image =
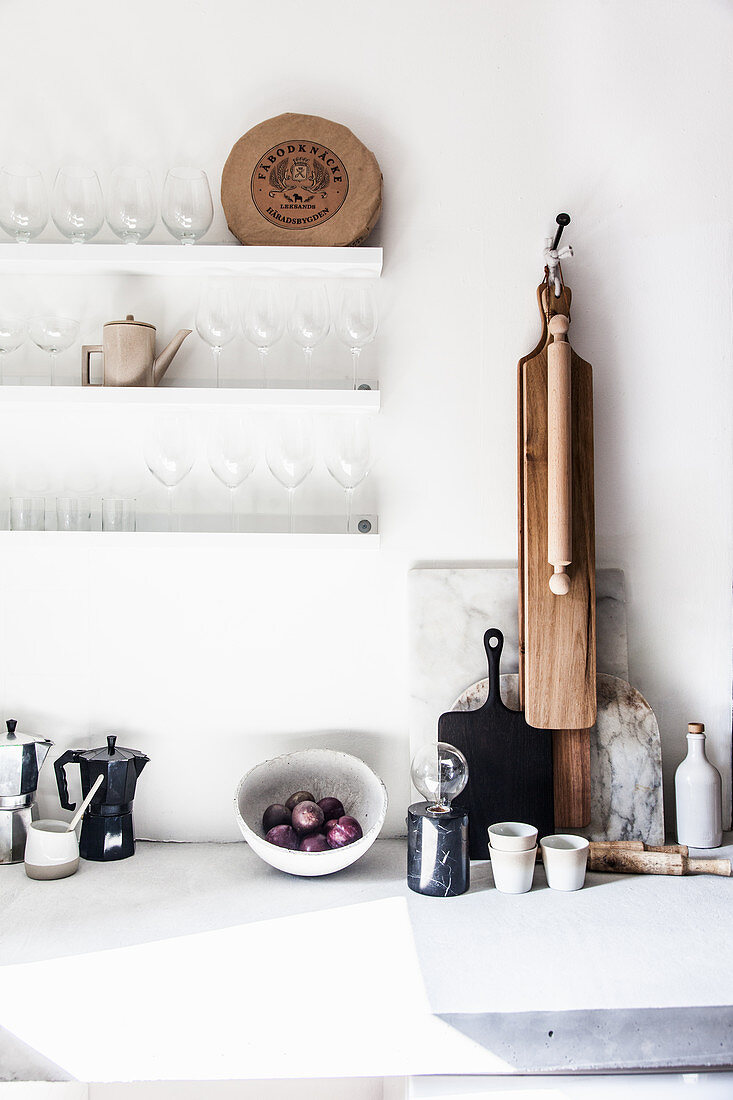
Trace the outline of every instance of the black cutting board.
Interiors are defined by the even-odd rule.
[[[488,629],[484,636],[489,672],[489,693],[486,702],[478,709],[466,712],[449,712],[441,715],[438,724],[438,738],[455,746],[466,756],[469,769],[469,779],[463,793],[454,800],[454,806],[469,813],[469,851],[471,859],[486,859],[489,855],[487,830],[489,825],[504,821],[525,822],[538,828],[539,838],[554,833],[552,732],[528,726],[522,712],[509,710],[500,698],[500,663],[504,640],[502,632],[497,629]]]

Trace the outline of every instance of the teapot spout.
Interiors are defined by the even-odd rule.
[[[186,337],[190,334],[192,330],[183,329],[178,332],[155,360],[153,364],[153,384],[157,386],[160,382],[181,345]]]

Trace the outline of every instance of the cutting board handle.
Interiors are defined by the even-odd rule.
[[[489,679],[489,686],[488,695],[483,707],[490,708],[502,705],[500,693],[500,664],[504,641],[503,633],[498,628],[491,628],[484,633],[484,645],[488,661]]]

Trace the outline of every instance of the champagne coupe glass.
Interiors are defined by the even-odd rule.
[[[228,413],[221,418],[211,433],[208,450],[208,458],[212,473],[230,490],[230,512],[231,530],[235,531],[235,519],[234,504],[236,491],[251,474],[257,463],[258,451],[255,433],[250,418],[242,414]]]
[[[263,385],[268,387],[267,359],[269,350],[283,335],[285,324],[282,302],[281,288],[271,279],[264,279],[253,286],[244,312],[243,325],[245,336],[258,349]]]
[[[357,389],[357,374],[359,357],[364,346],[373,340],[377,331],[378,319],[375,293],[370,283],[353,281],[345,284],[342,290],[336,321],[337,334],[341,340],[351,350],[353,369],[353,389]]]
[[[100,230],[104,222],[104,202],[100,183],[95,171],[85,166],[65,166],[58,171],[54,185],[52,200],[52,218],[58,230],[73,243],[83,243],[93,238]]]
[[[346,534],[350,530],[352,511],[352,499],[355,488],[364,481],[370,470],[372,458],[370,423],[365,415],[355,414],[336,417],[330,425],[324,452],[325,464],[330,474],[345,491],[347,499]]]
[[[204,170],[190,167],[178,167],[169,170],[164,183],[162,199],[162,218],[171,235],[183,245],[192,245],[206,233],[212,224],[213,216],[213,203],[208,178]]]
[[[156,219],[156,202],[151,175],[147,169],[125,166],[114,170],[110,178],[107,206],[107,221],[114,234],[126,244],[135,244],[149,236],[154,227]]]
[[[201,295],[196,316],[196,326],[199,336],[211,347],[216,377],[216,386],[220,387],[220,359],[222,348],[233,340],[237,332],[238,327],[237,310],[231,285],[227,280],[211,279],[205,285]]]
[[[0,224],[5,231],[19,243],[26,243],[40,234],[48,221],[48,206],[44,181],[39,171],[33,167],[20,165],[9,165],[0,170]]]
[[[296,290],[288,324],[290,335],[304,352],[306,387],[311,385],[311,367],[313,350],[324,341],[330,329],[330,308],[325,285],[305,278],[300,283]]]
[[[24,342],[26,335],[26,324],[21,319],[7,315],[0,315],[0,384],[4,383],[4,375],[5,357],[19,348]]]
[[[149,423],[145,436],[144,457],[149,470],[168,492],[168,530],[173,531],[173,498],[174,490],[192,469],[196,455],[194,437],[190,422],[185,415],[173,413],[159,416]]]
[[[294,491],[305,479],[313,468],[315,457],[315,447],[313,421],[307,414],[290,413],[279,417],[271,433],[266,450],[266,461],[272,474],[288,492],[288,529],[292,535],[294,528],[293,505]]]
[[[79,322],[73,319],[54,315],[41,315],[30,319],[28,323],[28,331],[32,341],[43,351],[48,352],[50,359],[50,377],[51,385],[57,384],[55,371],[57,354],[71,347],[77,338],[79,331]]]

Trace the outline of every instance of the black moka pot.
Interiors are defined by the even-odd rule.
[[[83,817],[80,839],[80,854],[82,858],[94,861],[113,861],[126,858],[134,854],[135,848],[132,811],[137,779],[149,759],[144,753],[134,749],[116,747],[116,735],[108,735],[107,746],[88,750],[67,750],[54,763],[61,807],[73,811],[76,804],[69,803],[65,766],[69,763],[79,763],[82,794],[85,798],[98,776],[102,775],[104,781],[97,791]]]

